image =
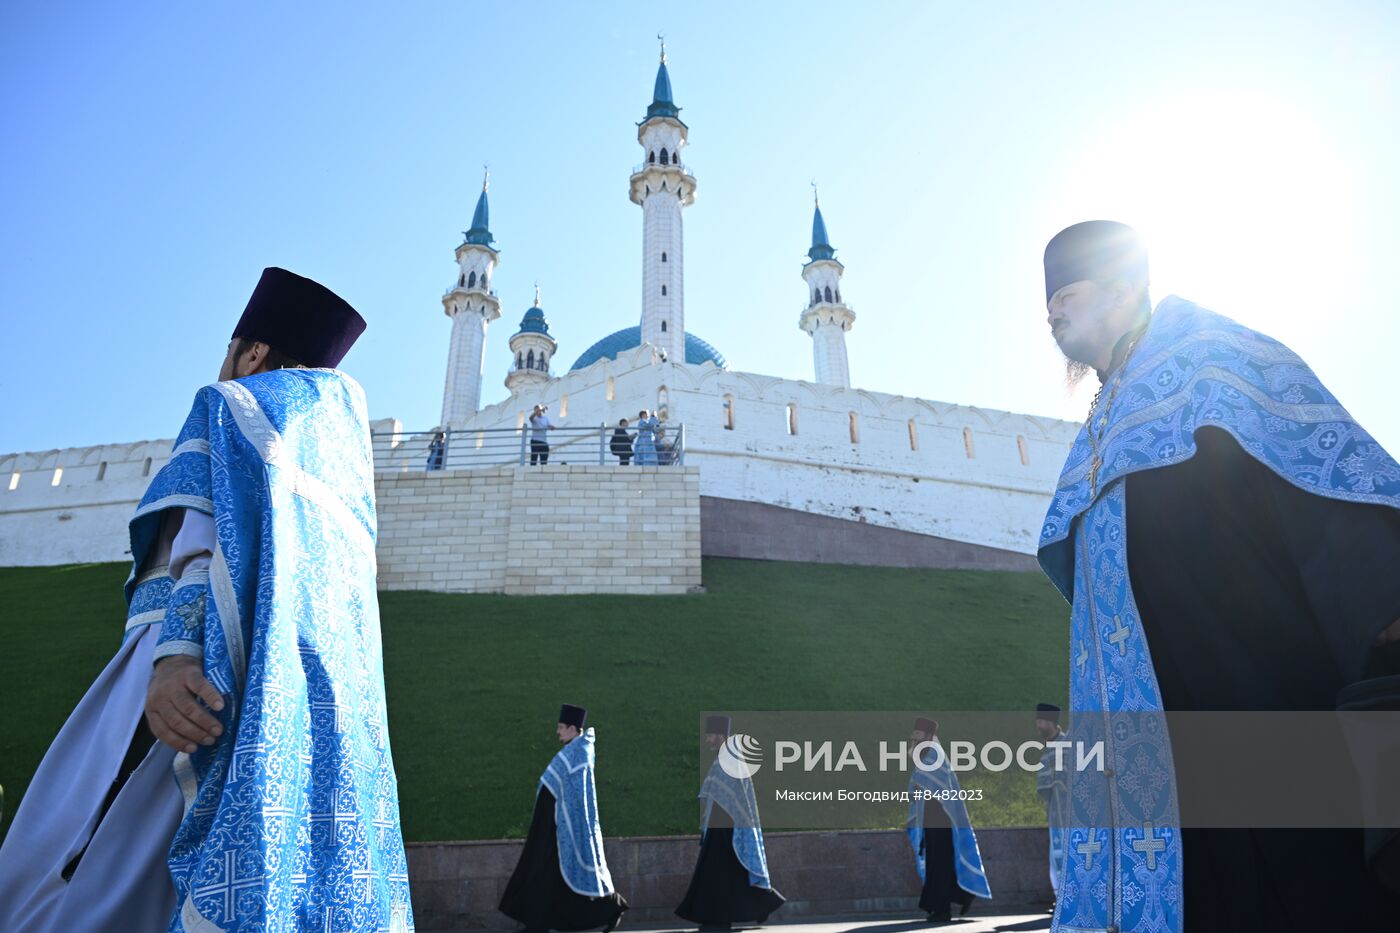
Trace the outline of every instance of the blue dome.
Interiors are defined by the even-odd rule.
[[[598,341],[584,352],[571,367],[571,371],[583,369],[602,359],[615,359],[619,353],[639,347],[641,343],[641,326],[633,326],[616,332]],[[727,367],[727,361],[710,343],[688,332],[685,336],[686,354],[686,364],[699,365],[708,361],[722,369]]]
[[[548,335],[548,325],[543,310],[536,304],[526,312],[520,324],[519,333],[536,333]]]

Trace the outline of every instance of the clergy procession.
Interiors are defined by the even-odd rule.
[[[128,615],[112,658],[55,738],[0,850],[0,929],[17,931],[410,930],[415,928],[385,698],[375,576],[376,515],[364,393],[337,365],[366,329],[364,318],[326,287],[280,268],[267,268],[235,326],[216,381],[198,390],[169,462],[154,477],[132,517]],[[1065,466],[1042,531],[1039,561],[1070,605],[1070,732],[1075,717],[1130,710],[1328,710],[1346,688],[1391,689],[1396,683],[1400,620],[1400,468],[1287,347],[1177,296],[1150,304],[1147,247],[1131,227],[1089,220],[1052,237],[1043,261],[1048,324],[1073,374],[1095,373],[1102,384]],[[1366,840],[1358,830],[1196,829],[1182,827],[1167,736],[1109,735],[1109,760],[1145,755],[1160,783],[1147,795],[1140,774],[1099,791],[1048,765],[1036,777],[1049,828],[1046,866],[1055,894],[1054,931],[1400,930],[1395,833]],[[608,871],[597,781],[599,737],[585,707],[563,704],[555,731],[561,748],[538,777],[527,837],[498,909],[530,931],[616,929],[629,905]],[[766,922],[784,905],[782,864],[769,865],[753,782],[720,766],[731,719],[710,715],[703,729],[714,760],[698,792],[700,841],[693,876],[675,916],[704,931]],[[911,777],[907,831],[927,922],[947,924],[993,894],[955,771],[930,759]],[[1059,706],[1042,702],[1033,717],[1044,741],[1064,737]],[[939,722],[920,717],[910,737],[924,752],[938,741]],[[1114,793],[1113,822],[1093,822],[1092,793]]]

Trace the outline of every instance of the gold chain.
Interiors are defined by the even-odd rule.
[[[1145,327],[1129,343],[1122,361],[1111,378],[1112,386],[1105,401],[1102,415],[1098,411],[1100,399],[1107,384],[1101,384],[1091,403],[1087,422],[1088,436],[1091,451],[1090,478],[1090,499],[1096,498],[1098,473],[1103,464],[1100,448],[1102,437],[1106,430],[1107,420],[1117,393],[1121,385],[1123,374],[1141,338],[1145,332]]]

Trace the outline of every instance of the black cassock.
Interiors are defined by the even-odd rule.
[[[733,848],[733,826],[731,817],[721,806],[715,805],[712,809],[709,825],[702,841],[700,855],[685,897],[674,913],[683,919],[703,925],[720,925],[738,922],[762,923],[786,901],[781,894],[771,888],[765,889],[750,885],[749,873],[739,860]]]
[[[956,855],[951,822],[941,804],[936,799],[924,802],[924,830],[922,843],[925,857],[925,876],[918,908],[927,913],[936,914],[950,912],[950,905],[957,902],[965,911],[976,897],[958,886],[956,871]]]
[[[555,818],[555,797],[547,788],[540,786],[530,828],[518,863],[505,889],[499,907],[501,912],[525,925],[527,930],[583,931],[612,925],[627,908],[626,900],[618,893],[592,899],[569,888],[560,871]]]
[[[1372,649],[1375,636],[1400,615],[1400,512],[1390,507],[1330,500],[1295,487],[1242,450],[1227,432],[1204,427],[1197,432],[1198,453],[1186,462],[1127,476],[1126,513],[1129,575],[1166,710],[1333,710],[1341,688],[1361,678],[1400,672],[1394,648]],[[1360,829],[1183,829],[1185,931],[1189,933],[1284,933],[1400,931],[1400,899],[1388,894],[1365,865]]]

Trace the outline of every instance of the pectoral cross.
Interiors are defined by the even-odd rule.
[[[1099,471],[1102,466],[1102,458],[1096,453],[1092,456],[1090,466],[1089,479],[1091,490],[1091,499],[1096,495],[1097,487],[1097,478]]]

